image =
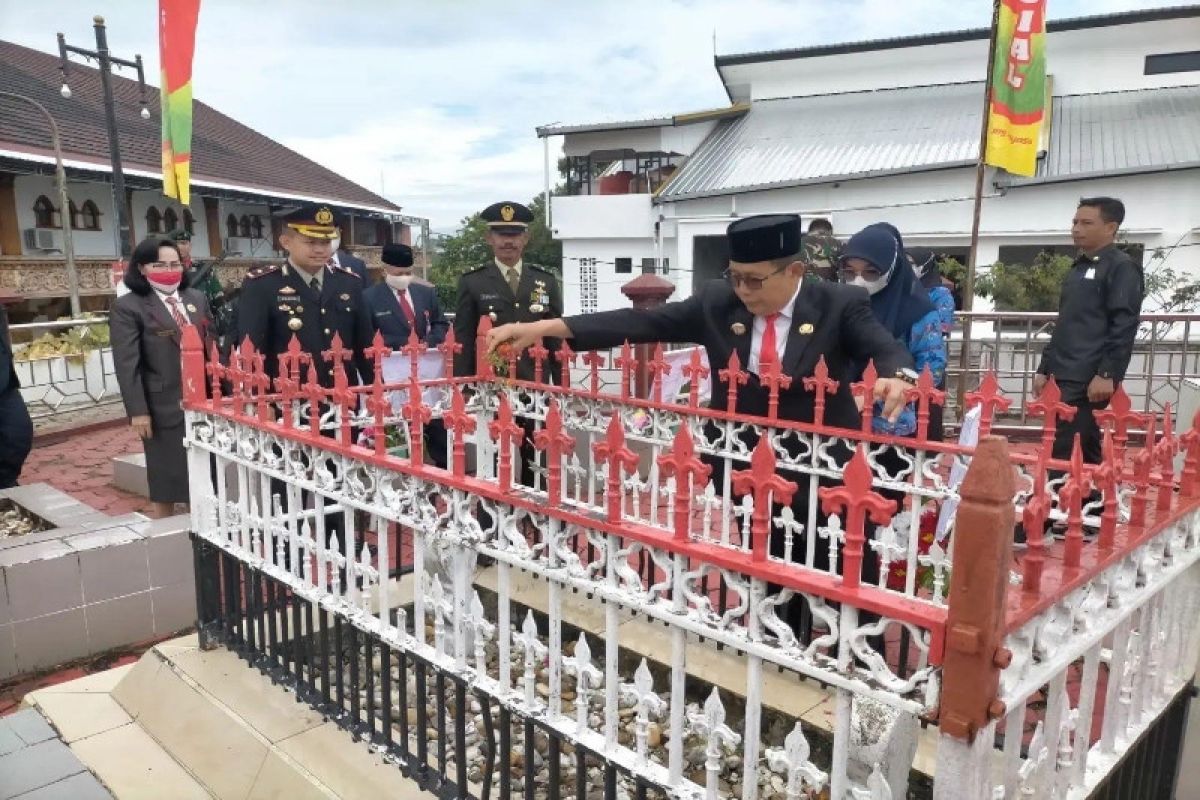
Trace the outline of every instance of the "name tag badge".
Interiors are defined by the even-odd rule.
[[[1084,279],[1090,280],[1095,278],[1095,267],[1087,269],[1084,275]]]
[[[390,311],[386,310],[382,311],[379,311],[375,312],[375,316],[379,317],[384,316],[390,315],[391,313]]]
[[[170,329],[156,331],[156,335],[162,337],[171,337],[175,335],[175,331]]]

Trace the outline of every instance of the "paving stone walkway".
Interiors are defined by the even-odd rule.
[[[112,800],[112,795],[92,774],[73,752],[58,736],[37,709],[24,709],[0,719],[0,800]]]
[[[111,459],[115,456],[142,452],[141,442],[127,425],[83,432],[56,443],[35,447],[30,454],[21,473],[20,480],[21,485],[42,482],[48,483],[84,503],[112,516],[119,516],[133,512],[146,512],[152,507],[148,499],[119,489],[112,485],[113,475]]]

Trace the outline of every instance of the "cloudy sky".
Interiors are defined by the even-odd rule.
[[[274,3],[240,0],[202,0],[193,83],[197,98],[400,204],[408,214],[431,217],[434,230],[453,231],[462,217],[497,199],[528,199],[543,187],[543,149],[533,127],[554,122],[573,123],[655,116],[722,105],[728,102],[712,65],[713,51],[722,54],[986,26],[991,18],[987,0],[522,0],[483,2],[476,0],[289,0]],[[0,37],[47,51],[56,51],[55,33],[62,30],[72,44],[92,46],[91,16],[105,15],[114,54],[127,57],[140,52],[148,64],[147,78],[158,75],[156,0],[0,0]],[[1164,0],[1049,0],[1052,18],[1179,4]]]

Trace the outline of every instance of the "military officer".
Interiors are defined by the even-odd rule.
[[[325,205],[307,204],[286,216],[279,240],[288,257],[285,263],[251,269],[243,283],[240,302],[238,343],[248,337],[258,351],[265,355],[265,370],[273,378],[278,376],[278,356],[286,350],[293,334],[298,338],[302,350],[312,356],[319,384],[329,389],[333,384],[333,364],[322,355],[331,348],[334,336],[340,334],[342,344],[351,354],[351,361],[343,365],[351,385],[371,382],[374,367],[363,351],[371,344],[373,329],[362,298],[363,286],[360,278],[348,268],[330,265],[332,242],[339,234],[332,210]]]
[[[528,227],[533,220],[533,213],[527,206],[504,200],[488,207],[479,214],[487,226],[486,240],[494,255],[492,261],[462,275],[458,283],[458,297],[455,321],[455,338],[463,346],[455,361],[455,375],[460,377],[476,375],[476,337],[479,320],[486,315],[494,325],[554,319],[562,315],[562,293],[557,276],[544,267],[523,262],[523,253],[529,241]],[[558,385],[561,375],[557,354],[561,340],[549,337],[543,344],[552,354],[545,368],[544,377]],[[534,380],[536,367],[527,354],[522,354],[517,364],[517,379]]]

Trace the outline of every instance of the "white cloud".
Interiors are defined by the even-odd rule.
[[[634,118],[723,105],[727,100],[712,64],[714,31],[718,53],[727,53],[876,38],[987,25],[990,4],[940,0],[595,0],[586,3],[529,0],[496,12],[497,5],[477,1],[438,2],[367,0],[288,0],[271,4],[203,0],[193,82],[198,99],[377,192],[382,178],[388,196],[414,215],[431,217],[435,229],[454,229],[460,218],[499,198],[525,200],[543,187],[543,149],[533,130],[538,124]],[[0,0],[0,36],[30,46],[54,52],[56,30],[63,30],[72,44],[92,46],[91,16],[98,11],[108,17],[110,45],[120,57],[140,52],[146,60],[148,77],[158,81],[155,1],[75,0],[33,4],[25,0]],[[1050,11],[1060,17],[1159,5],[1153,0],[1056,0]]]

